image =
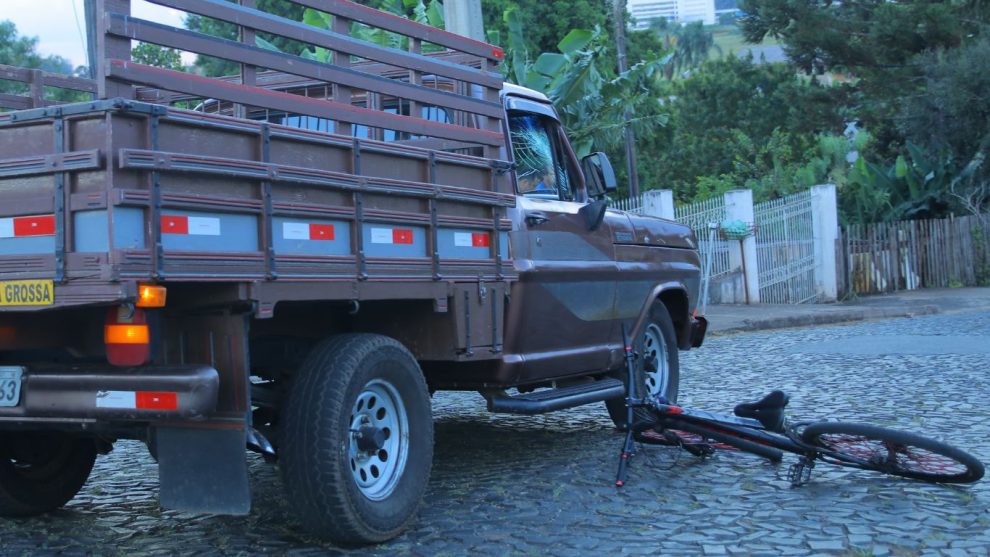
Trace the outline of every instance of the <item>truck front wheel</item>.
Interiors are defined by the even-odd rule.
[[[297,374],[281,414],[282,429],[279,452],[281,474],[289,500],[303,526],[312,533],[341,544],[353,545],[381,542],[399,535],[412,521],[426,489],[432,464],[433,428],[429,394],[421,370],[412,355],[398,341],[376,334],[345,334],[325,340],[314,348]]]
[[[6,433],[0,436],[0,516],[12,517],[37,515],[59,508],[75,496],[88,479],[96,458],[96,445],[92,438],[76,437],[61,433],[40,433]]]
[[[671,403],[676,403],[679,385],[679,357],[676,336],[671,318],[665,304],[656,301],[653,306],[643,332],[635,342],[634,349],[639,356],[635,363],[636,393],[638,397],[649,396],[661,396]],[[619,398],[605,401],[609,415],[617,427],[624,428],[627,420],[627,413],[624,398]],[[616,376],[627,382],[628,374],[624,366]],[[636,410],[638,416],[645,420],[649,418],[647,410]]]

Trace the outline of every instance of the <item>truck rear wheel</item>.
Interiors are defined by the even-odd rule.
[[[49,433],[12,433],[0,435],[0,516],[15,517],[41,514],[61,507],[75,496],[88,479],[96,458],[96,445],[92,439],[53,432]]]
[[[634,349],[639,356],[635,361],[636,395],[642,397],[646,395],[661,396],[671,403],[676,403],[679,386],[679,357],[676,336],[669,312],[663,303],[657,301],[653,306],[643,332],[635,342]],[[624,428],[627,420],[627,413],[624,398],[606,400],[606,406],[610,417],[618,428]],[[617,375],[626,383],[628,374],[624,366]],[[649,417],[647,410],[636,410],[638,417],[645,419]]]
[[[322,341],[312,351],[297,374],[281,414],[280,468],[289,501],[303,525],[311,533],[341,544],[352,545],[381,542],[399,535],[412,521],[425,492],[432,464],[433,428],[429,394],[422,372],[413,356],[398,341],[376,334],[345,334]]]

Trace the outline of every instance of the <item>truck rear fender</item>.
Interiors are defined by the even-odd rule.
[[[657,284],[647,297],[635,322],[632,330],[633,334],[632,338],[636,338],[643,333],[652,305],[658,301],[664,304],[670,315],[677,335],[678,346],[682,351],[692,348],[691,319],[687,286],[679,282],[673,281]]]

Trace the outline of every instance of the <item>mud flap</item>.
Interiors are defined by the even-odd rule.
[[[159,427],[156,431],[156,446],[159,463],[160,491],[160,502],[162,507],[178,511],[234,515],[246,515],[250,510],[250,493],[248,483],[246,449],[246,434],[244,430],[175,428]]]

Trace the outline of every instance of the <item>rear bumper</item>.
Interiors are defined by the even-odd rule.
[[[97,422],[201,421],[217,409],[219,379],[218,372],[212,367],[201,365],[146,367],[126,369],[60,369],[56,370],[28,368],[23,373],[19,405],[14,407],[0,407],[0,426],[29,422]]]

